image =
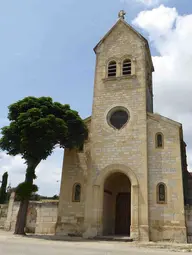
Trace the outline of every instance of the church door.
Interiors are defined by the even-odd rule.
[[[130,230],[131,212],[131,200],[130,193],[119,193],[116,198],[116,217],[115,230],[115,234],[120,235],[130,235]]]

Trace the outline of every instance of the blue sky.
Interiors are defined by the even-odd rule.
[[[180,16],[185,15],[191,15],[192,11],[192,0],[165,0],[159,1],[155,4],[140,3],[143,0],[99,0],[95,1],[85,0],[82,1],[76,0],[0,0],[0,83],[1,87],[0,102],[0,128],[7,123],[7,106],[12,103],[26,96],[50,96],[56,101],[70,104],[72,108],[77,110],[83,118],[91,115],[95,61],[95,56],[93,48],[101,38],[112,26],[117,20],[117,15],[119,10],[124,9],[127,13],[126,18],[127,22],[131,24],[141,11],[150,11],[162,4],[170,9],[175,8]],[[38,170],[39,178],[38,183],[40,187],[40,192],[44,194],[52,195],[59,192],[59,182],[57,182],[60,178],[62,159],[62,150],[56,150],[53,156],[48,159]],[[10,173],[10,182],[13,185],[23,180],[25,167],[21,166],[23,162],[18,158],[17,162],[3,155],[0,159],[3,163],[3,167],[0,166],[0,175],[7,169]],[[137,29],[144,34],[147,38],[151,38],[150,43],[153,56],[157,55],[161,57],[162,53],[156,44],[157,39],[152,38],[151,30],[147,27],[143,27],[137,21]],[[166,113],[171,117],[176,117],[173,111]],[[45,171],[49,170],[48,179],[45,180]],[[160,104],[157,109],[162,109]],[[52,185],[48,190],[47,185]],[[183,119],[178,116],[178,120]]]

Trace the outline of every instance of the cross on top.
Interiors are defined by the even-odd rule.
[[[126,12],[123,10],[122,10],[118,13],[118,17],[122,19],[125,19]]]

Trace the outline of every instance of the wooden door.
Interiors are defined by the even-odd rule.
[[[115,234],[120,235],[126,235],[126,236],[130,235],[130,231],[131,213],[131,200],[130,193],[119,193],[116,198],[116,219],[115,230]]]

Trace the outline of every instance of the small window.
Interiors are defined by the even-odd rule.
[[[156,136],[156,148],[163,148],[163,135],[161,133],[157,133]]]
[[[116,75],[116,62],[115,61],[111,61],[108,66],[108,77],[115,77]]]
[[[165,204],[166,202],[166,194],[167,190],[166,189],[166,185],[163,183],[159,183],[157,186],[157,203],[161,204]]]
[[[75,184],[73,187],[73,202],[80,202],[81,196],[81,185],[79,184]]]
[[[122,71],[123,75],[131,75],[131,60],[129,59],[127,59],[123,61],[123,71],[122,69],[123,73]]]

